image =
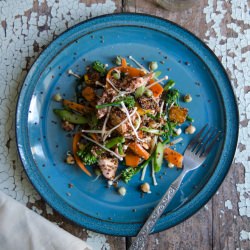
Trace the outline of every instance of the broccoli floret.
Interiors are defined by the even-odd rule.
[[[170,106],[173,102],[175,105],[179,105],[179,97],[180,95],[178,90],[176,89],[171,89],[167,92],[166,97],[166,101]]]
[[[86,146],[84,150],[79,150],[77,151],[77,155],[81,160],[84,164],[88,165],[92,165],[96,163],[97,163],[98,160],[96,156],[92,154],[91,150],[92,146],[93,145],[90,145]]]
[[[105,64],[104,64],[99,61],[95,61],[94,63],[93,61],[92,67],[94,70],[100,73],[101,73],[102,76],[104,76],[107,72]]]
[[[135,105],[135,100],[133,96],[128,96],[124,97],[120,97],[122,98],[118,99],[118,102],[124,102],[125,105],[129,108],[133,108]]]

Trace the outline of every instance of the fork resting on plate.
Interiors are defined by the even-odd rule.
[[[146,221],[136,237],[136,238],[132,243],[129,250],[141,250],[145,249],[145,246],[147,242],[147,238],[150,233],[158,220],[166,208],[169,204],[181,185],[183,179],[187,173],[198,168],[203,164],[214,145],[220,136],[220,132],[213,128],[209,128],[207,123],[196,135],[191,141],[188,145],[184,153],[183,168],[182,172],[179,176],[170,186],[162,198],[149,217]]]

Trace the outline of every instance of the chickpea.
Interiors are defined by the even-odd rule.
[[[58,93],[54,95],[53,98],[54,101],[59,102],[62,100],[62,96]]]
[[[174,166],[174,164],[170,163],[168,163],[168,167],[171,168],[175,167]]]
[[[184,102],[191,102],[192,100],[192,96],[190,94],[186,94],[188,95],[185,95],[183,99],[184,99]]]
[[[185,129],[185,133],[188,134],[193,134],[196,130],[196,128],[191,124]]]
[[[122,196],[125,196],[126,194],[126,188],[125,187],[121,187],[118,189],[118,193]]]
[[[75,161],[74,157],[70,154],[68,154],[66,158],[66,163],[71,165],[75,163]]]
[[[154,61],[153,61],[149,63],[149,69],[152,71],[156,70],[158,67],[158,63]]]
[[[176,129],[174,130],[177,136],[179,136],[182,132],[181,128]]]
[[[150,189],[150,185],[149,184],[145,182],[145,184],[144,182],[141,186],[141,191],[143,191],[145,193],[151,193]]]

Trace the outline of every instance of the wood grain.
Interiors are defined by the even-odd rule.
[[[216,38],[216,33],[213,27],[214,19],[208,24],[203,10],[210,4],[214,9],[209,11],[214,14],[220,14],[216,4],[223,1],[224,15],[219,24],[221,34],[227,38],[223,42],[227,44],[230,37],[236,37],[244,33],[244,29],[249,29],[250,25],[241,20],[232,18],[232,2],[236,3],[236,0],[229,1],[215,0],[199,0],[191,9],[179,12],[168,11],[156,5],[154,0],[74,0],[69,2],[62,0],[46,0],[42,1],[34,0],[22,7],[23,1],[14,2],[10,0],[7,5],[4,1],[0,1],[0,30],[1,34],[0,39],[1,44],[0,49],[1,55],[0,62],[1,86],[7,86],[11,91],[4,90],[1,94],[1,107],[8,107],[8,111],[1,111],[1,119],[6,122],[5,127],[0,129],[3,136],[2,146],[7,145],[1,156],[0,163],[1,171],[6,175],[0,176],[1,189],[9,195],[25,204],[72,234],[84,240],[88,239],[94,235],[70,222],[48,207],[29,183],[20,162],[17,157],[13,129],[15,108],[12,104],[16,102],[21,84],[31,65],[41,51],[54,39],[66,29],[78,22],[99,15],[110,12],[99,5],[107,3],[111,5],[115,2],[116,12],[133,12],[150,14],[168,19],[186,28],[205,42],[208,38],[206,33]],[[250,233],[250,224],[249,217],[239,215],[238,202],[241,199],[235,185],[245,182],[245,176],[246,162],[239,163],[239,155],[238,162],[234,163],[227,177],[218,192],[208,204],[193,216],[181,224],[166,231],[149,236],[148,250],[177,250],[238,249],[250,249],[250,240],[240,240],[240,232],[244,230]],[[97,238],[103,237],[104,241],[100,249],[121,250],[128,248],[130,239],[95,234]],[[238,145],[239,152],[246,150],[248,135]],[[77,7],[85,5],[83,12],[88,8],[89,12],[82,15],[73,8],[73,3]],[[241,129],[249,127],[249,115],[240,121]],[[228,24],[237,24],[240,28],[238,33],[228,27]],[[236,78],[236,71],[228,70],[229,76]],[[242,91],[246,94],[250,91],[250,86],[246,85]],[[232,208],[225,207],[225,201],[232,201]],[[241,83],[235,79],[232,84],[236,87]],[[249,51],[250,47],[243,47],[242,52]],[[238,0],[238,2],[246,2],[250,5],[248,0]],[[234,60],[234,52],[230,52],[232,60]],[[235,48],[239,45],[234,43]],[[248,199],[250,193],[246,194]],[[227,48],[233,45],[228,44]],[[223,55],[218,57],[222,59]],[[248,164],[250,159],[248,155]]]

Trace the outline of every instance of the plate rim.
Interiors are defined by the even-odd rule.
[[[19,127],[23,127],[22,126],[22,119],[17,119],[21,117],[20,107],[24,106],[22,103],[23,95],[25,91],[24,89],[34,72],[34,65],[38,64],[42,56],[47,53],[49,48],[55,46],[55,42],[60,40],[69,32],[78,27],[92,22],[111,17],[128,16],[132,17],[149,18],[167,23],[181,31],[196,39],[196,43],[203,46],[205,50],[207,50],[211,56],[217,63],[222,71],[223,77],[228,84],[228,90],[233,98],[231,106],[232,106],[235,112],[233,115],[237,122],[232,125],[236,129],[234,138],[233,139],[233,145],[230,145],[230,149],[231,153],[229,159],[227,159],[227,167],[222,168],[223,172],[217,180],[212,180],[217,184],[209,190],[209,194],[202,198],[198,205],[194,203],[190,212],[178,215],[178,219],[173,222],[166,221],[167,216],[165,216],[159,220],[153,233],[156,233],[172,227],[182,222],[192,216],[208,202],[219,188],[223,182],[232,164],[238,141],[239,127],[239,112],[235,93],[229,77],[223,65],[213,51],[199,38],[194,34],[185,28],[169,20],[149,14],[124,12],[122,13],[115,13],[102,15],[77,23],[63,32],[56,38],[52,40],[38,56],[31,66],[23,82],[18,98],[16,108],[16,120],[15,125],[16,141],[19,157],[28,178],[36,190],[41,196],[53,209],[66,218],[83,227],[97,232],[115,236],[135,236],[138,230],[142,225],[142,223],[131,223],[129,227],[128,224],[116,223],[109,221],[105,221],[88,215],[75,209],[63,200],[61,202],[67,204],[67,210],[63,211],[60,209],[60,205],[55,201],[49,199],[43,192],[47,190],[40,190],[39,183],[35,183],[37,177],[45,178],[40,173],[36,173],[38,177],[31,174],[29,168],[29,164],[26,159],[27,153],[24,149],[24,146],[19,144],[22,136]],[[200,191],[194,196],[196,197],[202,193],[204,193],[204,189],[207,189],[207,184],[211,182],[212,175]],[[76,217],[71,215],[72,212],[80,213]],[[85,216],[85,220],[82,220],[81,216]],[[228,114],[225,112],[225,119]],[[184,205],[190,204],[192,200],[191,201]],[[223,98],[223,106],[225,100]],[[45,186],[49,185],[45,182]],[[147,27],[148,23],[144,25]],[[225,148],[229,147],[227,144]],[[133,22],[133,20],[129,20],[129,21]],[[204,60],[201,60],[206,64]],[[223,151],[225,146],[223,145]]]

